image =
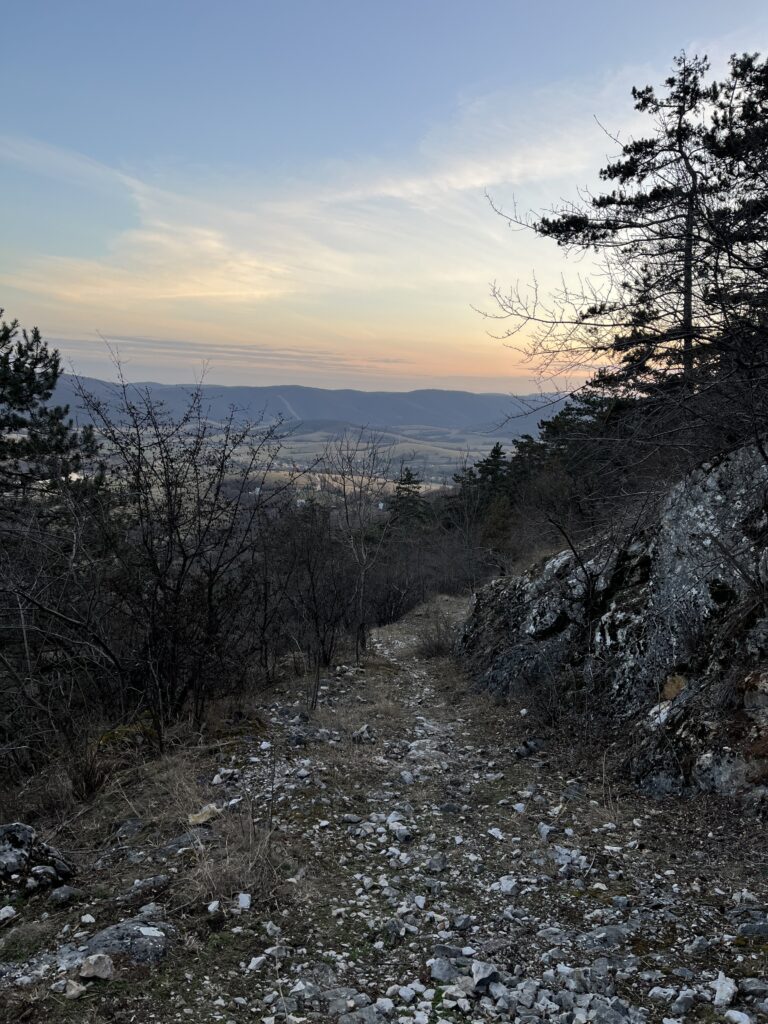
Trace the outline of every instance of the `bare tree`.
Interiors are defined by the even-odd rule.
[[[354,586],[355,632],[355,650],[358,661],[366,645],[368,629],[366,597],[369,575],[380,555],[390,526],[388,517],[383,514],[388,492],[393,449],[378,435],[362,428],[355,432],[345,432],[327,446],[322,461],[327,483],[336,504],[337,519],[356,569]]]

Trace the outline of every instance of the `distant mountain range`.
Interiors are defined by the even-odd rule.
[[[512,396],[507,394],[425,389],[406,392],[368,392],[348,389],[332,390],[294,385],[261,387],[255,386],[226,386],[205,384],[203,388],[204,404],[208,417],[214,421],[224,420],[233,406],[245,417],[256,419],[260,417],[269,422],[281,419],[295,426],[318,428],[332,424],[400,431],[404,428],[416,427],[509,437],[536,432],[539,420],[553,416],[562,403],[549,404],[546,396]],[[149,392],[154,400],[162,403],[171,414],[179,414],[187,405],[190,386],[147,382],[130,385],[136,390]],[[75,418],[82,420],[81,404],[73,376],[63,375],[54,395],[55,403],[69,405]],[[114,385],[94,378],[79,378],[83,388],[107,404],[114,400]]]
[[[499,393],[482,394],[434,389],[405,392],[366,392],[348,389],[332,390],[292,385],[264,387],[203,385],[203,404],[206,417],[214,424],[225,420],[233,406],[241,417],[270,424],[281,420],[287,429],[281,447],[281,461],[288,465],[310,466],[320,459],[328,444],[347,429],[367,428],[377,434],[390,452],[393,465],[401,463],[415,467],[425,481],[440,483],[449,480],[458,467],[484,457],[496,441],[502,443],[508,452],[511,440],[523,434],[537,434],[539,420],[553,416],[563,403],[540,395],[517,397]],[[152,400],[163,404],[170,415],[180,415],[188,404],[191,387],[148,382],[129,385],[137,392],[148,392]],[[70,406],[72,417],[82,423],[85,419],[75,377],[62,376],[52,401]],[[114,385],[94,378],[80,378],[81,385],[95,398],[109,405],[117,402]]]

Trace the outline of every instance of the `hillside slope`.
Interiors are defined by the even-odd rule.
[[[754,449],[745,449],[714,465],[704,465],[672,489],[652,522],[628,538],[603,538],[593,551],[563,552],[516,578],[497,580],[480,592],[460,645],[469,667],[484,686],[501,693],[518,692],[553,708],[578,709],[589,719],[599,716],[620,727],[634,775],[654,791],[678,791],[687,785],[725,794],[743,794],[756,801],[768,799],[768,618],[765,595],[768,584],[768,466]]]

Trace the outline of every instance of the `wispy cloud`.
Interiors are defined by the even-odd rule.
[[[37,174],[91,188],[111,190],[119,186],[142,188],[139,179],[81,154],[57,147],[35,139],[20,138],[0,133],[0,159],[5,162],[18,165]]]
[[[215,359],[234,367],[246,367],[274,365],[352,371],[367,367],[375,369],[408,366],[410,359],[376,354],[352,355],[327,349],[284,345],[271,347],[266,345],[248,344],[233,345],[224,343],[215,345]],[[177,360],[181,357],[198,360],[201,366],[210,360],[212,352],[211,343],[191,341],[187,339],[155,338],[143,336],[113,336],[108,338],[100,334],[93,337],[53,336],[49,340],[56,345],[69,350],[83,352],[92,349],[97,340],[101,343],[105,356],[115,357],[120,361],[144,360],[149,353],[155,358]]]

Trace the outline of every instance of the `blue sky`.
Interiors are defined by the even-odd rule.
[[[755,2],[570,2],[299,0],[187,0],[29,0],[4,6],[0,98],[0,302],[9,314],[40,325],[80,373],[110,373],[105,337],[117,347],[131,379],[190,380],[207,360],[209,379],[227,383],[291,383],[368,387],[452,386],[478,390],[521,390],[532,372],[519,356],[491,337],[472,307],[486,304],[489,282],[559,275],[561,258],[545,244],[509,232],[487,207],[485,189],[502,203],[542,206],[591,181],[610,148],[593,115],[614,130],[634,130],[629,86],[661,79],[678,51],[707,52],[718,65],[733,51],[768,49],[768,4]]]

